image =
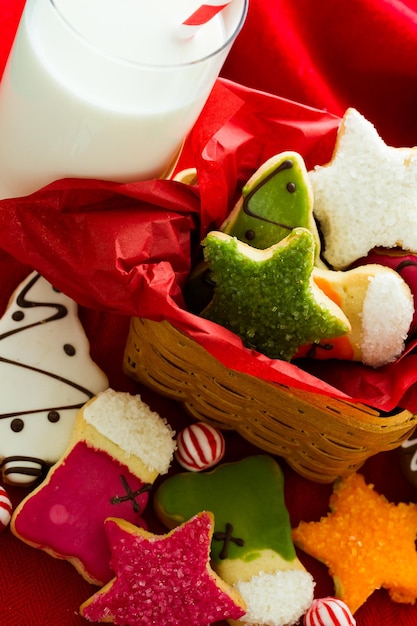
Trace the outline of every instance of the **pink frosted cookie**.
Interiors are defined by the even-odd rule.
[[[0,467],[4,482],[14,485],[27,486],[42,478],[49,466],[56,462],[68,445],[78,410],[96,394],[108,387],[107,377],[91,359],[89,343],[77,314],[77,304],[66,295],[58,291],[35,271],[20,284],[10,299],[6,312],[0,320]]]
[[[177,449],[175,452],[175,457],[181,466],[185,469],[191,471],[199,471],[207,469],[215,465],[223,458],[225,451],[225,441],[221,431],[206,423],[200,422],[186,427],[177,435]]]
[[[10,499],[6,491],[3,486],[0,486],[0,532],[6,528],[10,522],[11,518],[12,508],[12,504]]]
[[[278,463],[269,455],[254,455],[235,462],[223,463],[208,472],[184,472],[175,474],[162,481],[154,496],[154,508],[158,517],[167,528],[172,528],[189,519],[200,511],[210,511],[214,514],[215,526],[211,548],[211,565],[218,575],[229,584],[244,598],[247,607],[245,617],[237,623],[270,626],[289,626],[298,622],[313,600],[314,580],[298,559],[291,536],[291,526],[284,496],[284,475]]]
[[[85,618],[94,622],[109,622],[125,626],[148,626],[152,624],[176,626],[204,626],[225,619],[239,619],[245,612],[244,602],[237,592],[214,573],[210,566],[210,548],[214,525],[213,514],[203,511],[165,535],[155,535],[121,520],[109,519],[104,523],[112,552],[112,564],[116,577],[81,606],[80,611]]]
[[[147,504],[151,486],[158,475],[167,472],[173,457],[174,448],[173,433],[164,420],[141,401],[139,397],[109,389],[92,399],[77,415],[73,436],[66,452],[51,469],[45,481],[19,504],[13,515],[11,525],[12,532],[29,545],[42,549],[54,557],[68,559],[87,581],[101,585],[106,583],[114,576],[109,564],[110,552],[104,529],[104,521],[107,517],[116,516],[139,525],[143,525],[142,514]]]
[[[356,621],[347,605],[339,599],[332,597],[315,599],[304,616],[304,626],[356,626]]]

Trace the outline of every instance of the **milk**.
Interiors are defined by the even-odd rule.
[[[26,195],[59,178],[72,177],[97,178],[124,182],[163,176],[173,163],[185,137],[198,117],[245,16],[246,0],[235,0],[188,41],[176,35],[176,26],[199,6],[198,0],[28,0],[0,87],[0,198]]]

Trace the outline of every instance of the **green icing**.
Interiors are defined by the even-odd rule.
[[[246,346],[255,349],[272,358],[290,360],[300,346],[343,335],[350,331],[344,319],[334,315],[325,305],[317,301],[311,285],[311,275],[313,270],[315,244],[313,235],[305,228],[295,228],[284,240],[264,251],[256,251],[256,259],[251,247],[227,235],[213,231],[207,235],[203,242],[205,258],[215,284],[213,299],[200,315],[227,328],[240,336]]]
[[[297,152],[284,152],[264,163],[243,188],[240,199],[221,227],[221,231],[240,240],[257,249],[265,249],[281,241],[296,227],[305,227],[313,233],[316,245],[314,254],[317,262],[320,254],[320,241],[313,213],[313,192],[303,158]],[[206,261],[202,261],[192,271],[185,287],[184,294],[188,309],[192,312],[198,314],[209,304],[213,295],[213,289]]]
[[[288,562],[296,558],[288,512],[285,505],[283,489],[283,476],[280,466],[268,455],[258,455],[236,462],[222,464],[208,473],[196,473],[188,472],[175,475],[164,481],[158,489],[156,495],[156,511],[162,511],[162,519],[168,517],[174,525],[180,524],[199,512],[204,510],[213,512],[215,519],[214,533],[224,533],[228,523],[234,528],[232,534],[234,539],[243,539],[244,545],[239,546],[233,541],[229,542],[227,558],[234,559],[238,558],[248,562],[258,558],[261,550],[272,549]],[[212,557],[215,562],[221,562],[220,553],[223,547],[223,541],[212,539]]]
[[[274,159],[270,167],[263,167],[261,175],[256,175],[244,186],[240,203],[230,215],[220,230],[241,240],[258,249],[265,249],[285,238],[294,227],[303,227],[315,231],[315,227],[313,215],[313,198],[307,173],[301,156],[296,153],[283,153],[278,160]]]

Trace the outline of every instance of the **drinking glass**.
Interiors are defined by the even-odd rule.
[[[123,182],[164,177],[175,162],[184,140],[202,110],[229,51],[245,20],[248,0],[234,0],[191,37],[179,36],[177,26],[195,7],[196,0],[27,0],[0,86],[0,199],[27,195],[57,179],[70,177],[93,178]]]

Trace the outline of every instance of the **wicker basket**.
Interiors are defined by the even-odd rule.
[[[387,416],[382,416],[375,410],[363,405],[356,405],[318,394],[314,394],[263,381],[252,376],[228,369],[196,342],[177,330],[167,321],[157,322],[132,317],[124,358],[124,369],[129,376],[160,394],[181,402],[194,419],[208,422],[223,429],[232,429],[264,451],[283,457],[293,469],[306,478],[322,483],[331,482],[339,476],[355,472],[367,458],[379,452],[395,448],[410,435],[417,423],[417,417],[406,410]]]

